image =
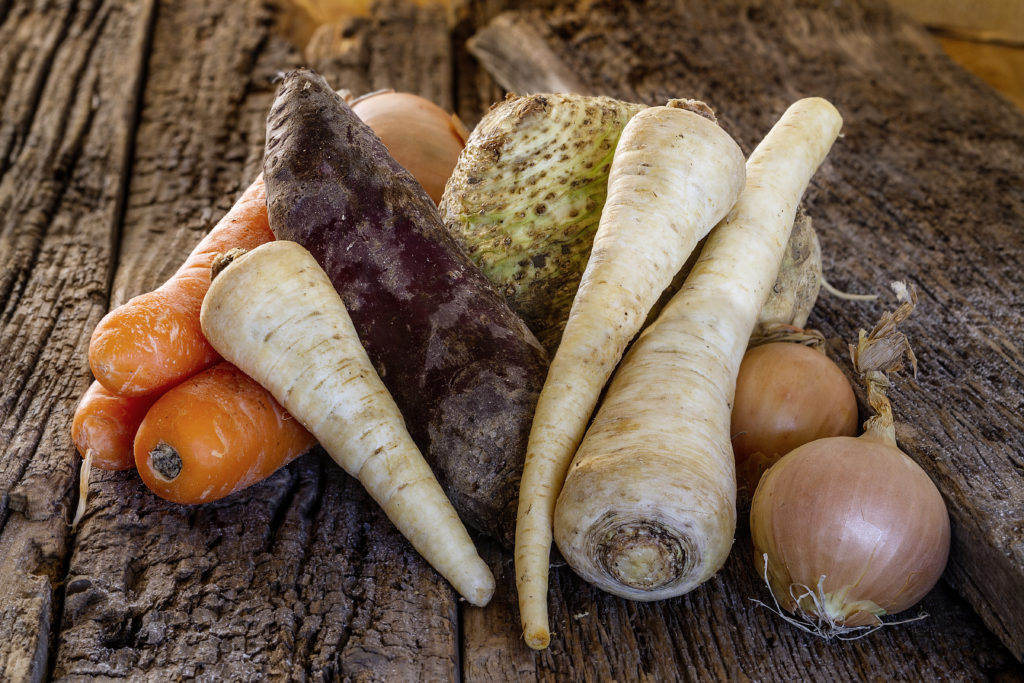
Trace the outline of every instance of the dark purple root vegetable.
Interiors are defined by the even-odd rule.
[[[286,76],[268,118],[264,168],[271,228],[278,238],[299,242],[315,256],[341,295],[371,360],[403,413],[409,430],[465,523],[512,545],[518,488],[533,411],[546,374],[548,359],[536,339],[446,230],[432,200],[410,174],[390,157],[382,143],[317,73],[301,69]]]

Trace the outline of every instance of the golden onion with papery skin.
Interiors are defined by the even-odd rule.
[[[885,393],[890,384],[887,373],[901,370],[904,356],[908,356],[916,369],[916,360],[905,336],[896,329],[916,306],[916,292],[899,282],[892,285],[902,303],[893,313],[885,313],[870,334],[861,331],[858,344],[851,346],[854,369],[865,377],[868,402],[875,414],[865,423],[864,433],[858,437],[839,436],[815,440],[786,454],[763,475],[751,501],[750,522],[756,565],[779,605],[811,624],[811,630],[827,638],[861,628],[881,625],[881,616],[898,613],[917,603],[938,581],[949,557],[950,523],[943,497],[923,469],[898,447],[891,404]]]
[[[879,625],[881,616],[900,612],[916,604],[937,583],[947,562],[950,543],[950,525],[944,501],[931,479],[916,463],[892,444],[870,434],[859,437],[833,437],[814,441],[787,454],[764,474],[752,500],[750,519],[756,565],[783,609],[808,616],[837,628]]]
[[[856,397],[849,381],[838,366],[821,350],[799,343],[780,341],[759,345],[747,351],[739,368],[731,417],[732,446],[737,466],[737,485],[747,499],[752,495],[763,472],[793,449],[818,439],[835,436],[856,436],[859,427]]]

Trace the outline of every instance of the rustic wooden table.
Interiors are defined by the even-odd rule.
[[[927,619],[883,629],[855,641],[826,643],[793,628],[751,601],[769,597],[753,571],[743,524],[728,566],[704,587],[678,599],[649,604],[627,603],[592,590],[562,565],[554,568],[551,599],[554,639],[550,650],[533,654],[519,638],[509,552],[480,541],[499,578],[499,593],[487,609],[468,608],[408,546],[356,485],[318,452],[303,457],[267,481],[216,504],[187,508],[155,499],[132,472],[95,475],[85,519],[75,532],[67,525],[77,501],[78,459],[67,435],[75,403],[90,381],[85,352],[91,329],[109,308],[163,281],[255,175],[261,162],[264,119],[278,73],[304,61],[283,31],[279,6],[258,0],[83,0],[45,3],[0,2],[0,377],[0,679],[7,680],[674,680],[1024,680],[1024,275],[1024,114],[950,61],[928,34],[877,1],[726,0],[714,3],[589,3],[584,10],[498,0],[456,2],[450,10],[390,1],[339,28],[314,64],[336,85],[358,93],[384,87],[418,92],[459,113],[470,126],[507,90],[572,89],[656,104],[674,95],[704,99],[748,152],[790,101],[812,93],[830,98],[845,116],[844,134],[804,197],[823,244],[827,278],[841,290],[883,292],[890,279],[907,279],[919,288],[922,302],[905,329],[920,360],[920,374],[898,378],[893,392],[901,444],[940,484],[954,524],[954,548],[944,581],[921,603]],[[869,326],[892,299],[850,303],[823,296],[812,319],[838,358],[859,327]]]

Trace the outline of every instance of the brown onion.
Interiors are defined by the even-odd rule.
[[[435,202],[439,202],[468,136],[468,132],[458,119],[429,100],[414,94],[389,91],[380,91],[357,98],[351,104],[353,110],[374,132],[382,141],[392,157],[415,177]]]
[[[789,451],[814,440],[834,436],[854,436],[858,428],[858,409],[854,392],[844,373],[824,352],[803,344],[790,342],[772,342],[749,349],[744,356],[738,374],[731,421],[732,444],[737,466],[737,488],[748,496],[754,491],[763,472]]]
[[[893,314],[886,314],[869,336],[863,332],[853,354],[854,366],[865,375],[869,403],[876,414],[867,421],[862,437],[837,437],[815,440],[788,453],[763,475],[751,502],[750,525],[757,567],[780,606],[810,622],[818,633],[826,637],[881,623],[880,616],[905,610],[923,597],[940,578],[948,557],[950,541],[949,517],[941,495],[926,473],[897,447],[891,406],[884,392],[889,385],[886,373],[900,369],[904,354],[915,360],[905,337],[895,328],[911,311],[917,299],[912,291],[894,285],[904,304]]]
[[[879,616],[900,612],[915,604],[936,584],[946,564],[950,540],[949,522],[943,499],[925,472],[895,446],[870,434],[860,437],[836,437],[814,441],[787,454],[764,475],[753,498],[750,517],[756,564],[784,609],[810,616],[839,628],[879,624]]]

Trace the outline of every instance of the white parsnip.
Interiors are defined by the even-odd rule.
[[[330,456],[351,475],[358,479],[412,546],[471,603],[484,606],[491,598],[495,581],[425,460],[407,432],[401,413],[371,364],[339,295],[311,254],[295,242],[272,241],[238,257],[214,278],[201,310],[201,328],[217,351],[264,387],[314,435]]]
[[[589,259],[535,411],[521,484],[516,534],[515,561],[520,612],[527,645],[540,650],[549,644],[546,598],[554,505],[569,464],[603,388],[631,339],[635,336],[655,302],[698,243],[732,206],[744,182],[744,157],[736,142],[715,123],[713,115],[703,103],[674,101],[669,106],[649,108],[637,113],[627,124],[616,147],[609,176],[607,197]]]
[[[792,104],[747,160],[745,188],[728,216],[713,230],[683,287],[638,339],[622,363],[593,422],[575,455],[557,503],[554,522],[555,541],[566,560],[583,578],[609,592],[636,600],[661,599],[685,593],[711,577],[723,565],[733,544],[736,519],[736,490],[734,460],[730,440],[730,413],[739,365],[760,311],[778,272],[800,198],[840,131],[842,120],[835,108],[822,98],[807,98]]]

